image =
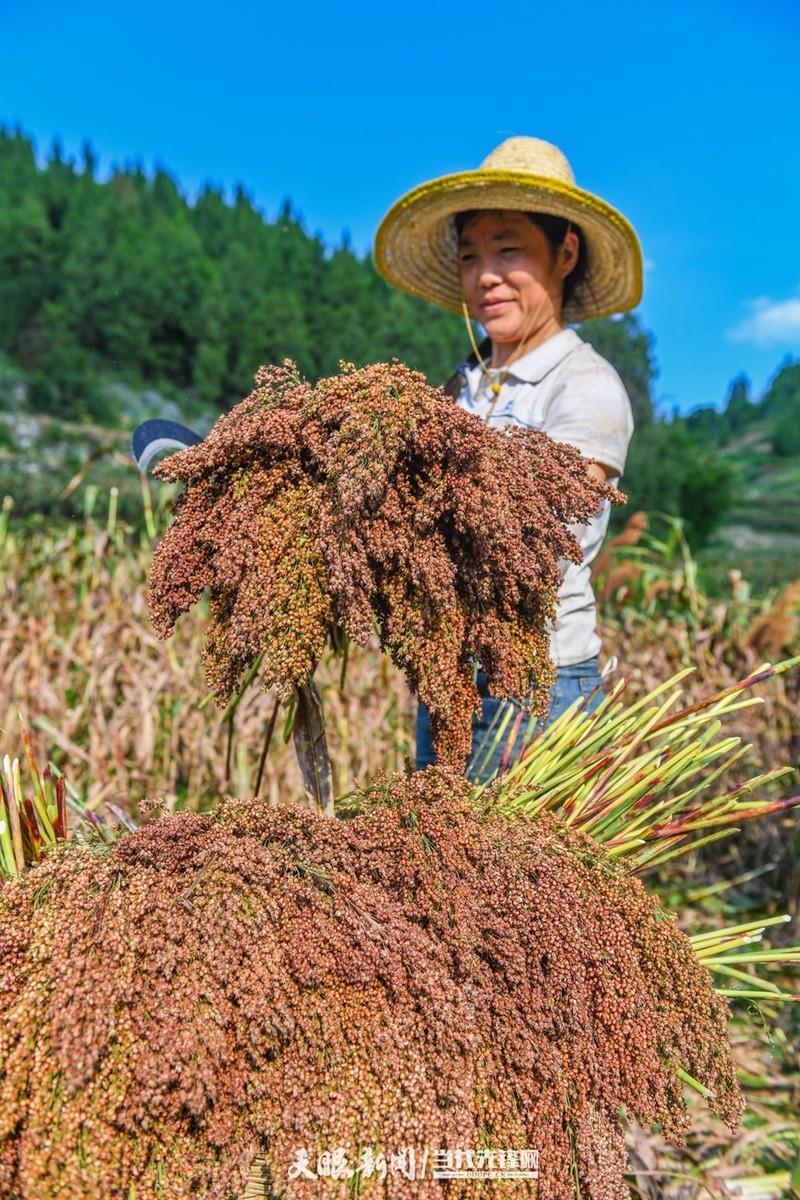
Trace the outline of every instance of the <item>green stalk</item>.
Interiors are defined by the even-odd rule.
[[[146,529],[150,546],[154,543],[157,537],[157,531],[154,516],[150,483],[146,472],[139,472],[143,509]]]
[[[9,878],[17,877],[16,859],[10,831],[9,800],[6,794],[5,782],[0,777],[0,875]]]
[[[514,711],[513,706],[509,703],[500,706],[497,711],[488,729],[479,749],[486,747],[478,765],[474,772],[476,778],[480,780],[483,773],[483,768],[491,761],[492,753],[503,738]],[[492,737],[492,729],[496,721],[500,721],[496,732]],[[484,786],[491,782],[491,778],[484,781]]]
[[[774,950],[766,950],[723,955],[703,959],[704,965],[710,968],[714,966],[726,964],[737,964],[745,962],[761,963],[774,962],[785,963],[800,962],[800,947],[791,947],[786,949]]]
[[[113,538],[116,527],[119,490],[118,486],[112,486],[109,490],[109,500],[107,522],[106,529],[109,539]]]
[[[601,802],[603,791],[603,785],[614,778],[620,765],[627,760],[644,740],[654,727],[661,715],[669,709],[680,694],[676,691],[645,721],[643,726],[624,749],[618,760],[610,765],[591,790],[583,808],[581,815],[585,816],[591,810],[592,806]]]
[[[13,859],[16,875],[21,876],[25,869],[25,862],[22,833],[19,814],[22,803],[21,783],[19,772],[19,764],[16,758],[12,764],[9,756],[5,755],[3,759],[3,772],[5,777],[6,807],[13,851]]]
[[[638,869],[642,870],[645,866],[650,869],[657,865],[662,865],[666,862],[694,851],[703,846],[733,835],[739,831],[738,826],[725,828],[703,838],[692,839],[688,844],[668,848],[665,852],[659,854],[658,849],[647,845],[642,851],[635,854],[632,858]]]
[[[685,1069],[678,1067],[676,1071],[677,1076],[686,1084],[705,1098],[713,1098],[716,1094],[688,1073]]]
[[[752,985],[754,981],[754,977],[748,973],[729,966],[722,966],[718,965],[715,969],[715,974],[722,975],[739,980]],[[764,978],[759,978],[757,981],[760,987],[778,996],[788,995],[788,993],[784,993],[780,987],[772,981]]]
[[[721,692],[671,714],[667,712],[681,694],[677,685],[693,668],[685,669],[625,710],[617,700],[622,684],[609,694],[593,714],[584,713],[579,699],[531,744],[495,785],[492,806],[509,817],[528,816],[547,810],[557,812],[564,823],[586,831],[616,857],[627,857],[636,871],[648,869],[737,831],[738,823],[800,803],[800,797],[782,801],[742,802],[744,795],[789,773],[785,766],[756,776],[731,792],[709,797],[708,786],[750,750],[737,737],[719,738],[722,717],[762,700],[741,695],[746,688],[782,673],[800,661],[800,656],[773,667],[767,666]],[[483,755],[484,763],[503,735],[508,717]],[[476,798],[485,790],[477,787]]]
[[[749,990],[732,988],[728,989],[724,988],[715,988],[715,993],[726,998],[753,999],[774,1002],[782,1001],[795,1003],[800,1001],[800,995],[785,993],[778,996],[766,991]]]
[[[692,935],[690,939],[695,946],[722,936],[728,936],[742,933],[761,932],[766,928],[791,921],[791,917],[787,913],[776,917],[762,919],[718,930],[710,930],[700,934]]]
[[[10,513],[14,503],[13,498],[6,494],[3,498],[0,508],[0,551],[5,550],[10,540],[8,536],[9,521]]]

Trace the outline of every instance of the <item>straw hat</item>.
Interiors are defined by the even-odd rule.
[[[576,185],[569,162],[557,147],[535,137],[512,137],[493,150],[477,170],[449,174],[415,187],[392,206],[377,230],[374,256],[378,271],[396,287],[461,313],[462,296],[459,283],[454,213],[477,209],[496,209],[546,213],[569,219],[582,228],[588,249],[588,270],[563,310],[564,321],[573,322],[625,311],[637,305],[642,292],[642,255],[637,235],[628,221],[608,203]]]

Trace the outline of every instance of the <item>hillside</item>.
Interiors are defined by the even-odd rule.
[[[732,566],[738,568],[754,589],[761,591],[797,578],[800,573],[800,455],[775,454],[772,420],[760,419],[728,445],[719,447],[719,453],[735,470],[734,504],[701,559],[705,573],[714,582],[720,582]]]
[[[356,256],[345,237],[337,248],[308,233],[290,201],[270,220],[240,186],[230,202],[210,184],[192,201],[163,168],[148,176],[139,165],[116,168],[108,180],[97,179],[96,157],[87,143],[80,166],[56,148],[40,166],[29,137],[0,128],[0,496],[13,496],[15,519],[39,520],[47,514],[75,517],[76,491],[63,498],[64,487],[82,471],[97,488],[120,487],[120,513],[136,517],[139,481],[126,454],[130,429],[152,414],[176,418],[205,432],[219,413],[249,392],[256,367],[291,356],[309,380],[336,371],[341,358],[359,365],[398,357],[440,384],[469,349],[462,319],[390,287],[377,274],[369,256]],[[685,417],[660,414],[655,391],[657,372],[652,335],[631,313],[579,325],[578,332],[618,369],[631,400],[636,426],[623,481],[629,509],[614,513],[612,529],[619,529],[633,510],[679,516],[694,551],[707,547],[708,571],[723,583],[732,561],[754,562],[759,587],[795,574],[799,536],[795,496],[800,459],[800,364],[784,364],[765,395],[753,403],[746,380],[734,380],[726,408],[707,407]]]
[[[717,590],[724,586],[731,567],[737,568],[758,592],[791,581],[800,574],[800,362],[786,358],[758,399],[751,398],[749,380],[743,375],[733,381],[722,412],[709,407],[696,410],[686,418],[686,427],[693,435],[711,442],[717,459],[732,470],[731,503],[703,557],[707,585]]]

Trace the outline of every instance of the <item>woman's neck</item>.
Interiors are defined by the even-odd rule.
[[[564,326],[555,315],[528,338],[518,342],[506,343],[492,342],[492,351],[490,367],[495,368],[501,368],[515,361],[547,340],[563,330]]]

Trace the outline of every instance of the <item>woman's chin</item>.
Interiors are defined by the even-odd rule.
[[[493,342],[518,342],[521,335],[521,323],[513,318],[509,312],[500,312],[494,317],[483,311],[479,319],[481,324]]]
[[[504,321],[500,316],[495,320],[488,318],[483,320],[482,324],[492,341],[499,344],[514,344],[520,340],[521,332],[516,322]]]

